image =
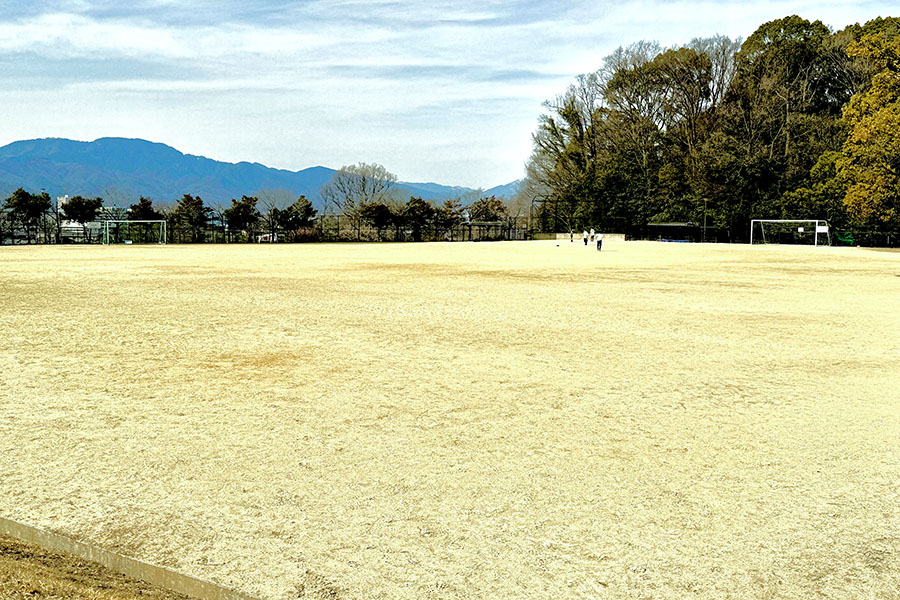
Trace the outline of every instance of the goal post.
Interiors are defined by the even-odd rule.
[[[831,245],[831,239],[830,228],[826,220],[810,219],[751,219],[750,244],[794,244],[819,246],[820,245]]]
[[[108,219],[100,222],[102,237],[104,245],[119,243],[129,244],[136,243],[146,243],[167,244],[166,220],[142,220]]]

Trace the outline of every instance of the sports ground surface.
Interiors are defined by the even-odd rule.
[[[3,248],[0,252],[0,514],[267,598],[898,598],[900,584],[900,253],[847,248],[611,243],[601,253],[567,241],[439,244]]]

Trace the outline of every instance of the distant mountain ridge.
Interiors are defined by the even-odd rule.
[[[277,204],[283,204],[303,194],[321,209],[320,189],[335,173],[334,169],[318,166],[296,171],[276,169],[257,163],[229,163],[183,153],[167,145],[139,139],[101,138],[89,143],[60,138],[46,138],[13,142],[0,148],[0,193],[4,199],[19,186],[33,192],[44,189],[52,196],[65,195],[101,196],[108,201],[122,205],[135,202],[140,195],[152,198],[157,205],[172,204],[185,193],[201,196],[207,204],[227,206],[231,199],[271,192],[268,196]],[[400,193],[438,201],[467,195],[477,191],[469,188],[428,183],[399,182]],[[482,191],[480,195],[510,197],[518,189],[519,181]]]

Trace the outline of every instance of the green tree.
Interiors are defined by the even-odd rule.
[[[476,201],[468,207],[470,221],[477,222],[496,222],[505,219],[508,215],[507,207],[503,202],[494,196],[483,197]]]
[[[131,204],[126,214],[130,220],[160,220],[163,218],[161,213],[154,208],[151,199],[141,196],[136,204]]]
[[[126,218],[133,221],[153,221],[164,220],[164,215],[154,207],[150,198],[140,196],[138,202],[129,206],[126,212]],[[132,230],[132,235],[139,235],[143,241],[149,241],[152,224],[148,223],[140,224],[138,231]],[[135,225],[131,227],[139,227]]]
[[[317,212],[312,203],[302,194],[293,204],[282,210],[275,208],[271,210],[276,227],[287,233],[290,240],[296,240],[300,235],[302,230],[306,230],[312,227],[316,220]]]
[[[434,218],[436,227],[446,233],[448,239],[452,241],[454,229],[463,221],[463,207],[460,198],[455,199],[448,199],[435,210]]]
[[[419,197],[410,197],[404,208],[403,212],[404,222],[412,231],[413,241],[422,241],[422,233],[431,223],[434,217],[434,208],[431,204]]]
[[[171,218],[176,229],[188,235],[191,243],[203,242],[205,238],[205,233],[213,210],[204,205],[203,201],[199,196],[195,197],[189,194],[184,194],[183,198],[179,200],[171,214]]]
[[[878,71],[872,79],[871,86],[866,92],[855,94],[844,109],[843,118],[850,130],[850,134],[843,146],[842,155],[836,162],[838,175],[848,186],[844,201],[854,222],[859,225],[896,228],[900,226],[900,37],[891,38],[885,35],[867,35],[859,42],[851,43],[848,48],[851,56],[866,57],[874,63]]]
[[[96,220],[97,215],[102,206],[103,202],[102,198],[86,198],[79,195],[69,198],[69,200],[61,206],[60,211],[62,215],[65,219],[79,223],[82,228],[84,237],[87,241],[91,241],[87,223]]]
[[[286,209],[293,219],[292,224],[294,229],[307,228],[312,227],[316,219],[318,211],[314,207],[313,203],[307,199],[305,195],[300,195],[297,200]]]
[[[0,245],[3,245],[5,242],[5,238],[8,234],[12,234],[13,227],[10,219],[5,209],[0,208]]]
[[[854,24],[832,35],[826,43],[830,65],[833,72],[834,86],[830,93],[834,94],[836,101],[843,105],[848,103],[852,95],[866,92],[871,84],[872,79],[880,70],[875,61],[864,52],[847,52],[851,43],[861,41],[864,37],[872,35],[883,36],[886,41],[900,36],[900,17],[875,18],[863,25]]]
[[[14,223],[18,223],[26,232],[26,239],[29,244],[33,242],[41,221],[48,213],[52,204],[49,195],[45,192],[38,194],[27,193],[23,188],[19,188],[10,195],[5,201],[5,207],[9,217]]]
[[[566,94],[544,105],[553,112],[544,116],[534,137],[534,152],[526,167],[527,176],[523,189],[531,199],[543,198],[536,217],[542,224],[555,230],[572,228],[593,223],[643,221],[651,211],[647,207],[656,202],[659,162],[665,117],[659,70],[648,66],[661,52],[657,43],[639,42],[617,50],[605,58],[600,69],[589,76],[580,76]]]
[[[690,48],[681,48],[666,51],[655,58],[648,66],[655,84],[662,96],[662,117],[665,134],[685,158],[682,162],[689,180],[695,179],[695,172],[698,150],[708,134],[705,123],[712,92],[712,62],[709,56]]]
[[[230,231],[245,232],[247,241],[251,241],[262,218],[262,216],[256,206],[259,198],[254,197],[242,196],[240,201],[233,199],[231,207],[223,210],[223,216]]]
[[[879,52],[854,50],[872,35],[887,44],[900,34],[900,19],[880,19],[833,34],[820,22],[791,16],[764,23],[742,44],[721,36],[693,40],[684,47],[663,51],[657,44],[642,42],[621,48],[605,58],[596,72],[578,77],[566,93],[549,102],[537,130],[522,189],[525,197],[536,205],[536,216],[541,226],[555,230],[595,226],[631,229],[659,220],[702,222],[705,215],[713,226],[730,229],[737,240],[747,235],[750,219],[789,215],[815,216],[839,223],[847,216],[835,200],[844,191],[855,220],[881,226],[895,221],[891,188],[894,120],[887,72],[893,72]],[[873,102],[883,107],[870,111]]]
[[[604,105],[609,82],[617,71],[642,62],[646,56],[655,54],[660,46],[653,43],[639,42],[626,48],[620,48],[604,59],[600,68],[592,73],[579,75],[565,93],[543,104],[549,113],[542,115],[537,131],[533,135],[533,152],[526,165],[526,177],[521,187],[523,194],[531,200],[539,198],[551,200],[552,210],[540,210],[539,217],[546,227],[553,230],[563,227],[568,228],[571,223],[571,216],[579,203],[599,201],[597,170],[607,154],[606,141],[599,133],[609,112]]]
[[[830,37],[830,30],[819,21],[810,22],[795,15],[763,24],[743,44],[737,58],[737,72],[732,90],[733,99],[738,107],[750,153],[758,153],[772,163],[779,175],[775,183],[782,191],[799,181],[803,184],[811,167],[825,149],[837,149],[834,143],[835,123],[839,117],[841,105],[829,92],[834,84],[828,67],[825,43]],[[818,133],[824,133],[824,139],[819,139]]]
[[[742,45],[736,57],[734,78],[724,101],[716,111],[716,128],[709,136],[700,151],[697,181],[693,188],[697,200],[709,198],[712,218],[718,225],[728,227],[739,238],[746,237],[751,218],[772,218],[781,212],[783,194],[811,184],[810,171],[822,153],[839,149],[844,135],[840,120],[840,101],[834,91],[835,79],[829,52],[830,30],[819,21],[810,22],[795,15],[763,24]]]
[[[811,185],[787,192],[782,199],[780,219],[798,219],[809,218],[826,219],[833,228],[844,228],[848,223],[848,214],[844,201],[847,191],[847,184],[837,176],[836,165],[842,155],[838,152],[826,152],[820,158],[811,171]]]
[[[359,206],[359,215],[363,222],[367,223],[375,229],[379,240],[384,240],[384,230],[395,224],[397,220],[397,211],[387,204],[382,202],[365,202]]]

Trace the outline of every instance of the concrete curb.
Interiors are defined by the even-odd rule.
[[[112,552],[82,541],[78,541],[63,535],[54,533],[29,525],[0,517],[0,533],[51,550],[67,553],[92,562],[98,563],[107,568],[125,575],[172,591],[203,600],[260,600],[213,583],[139,560]]]

